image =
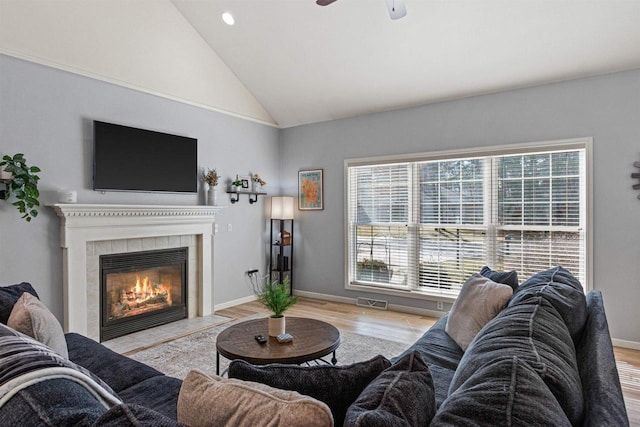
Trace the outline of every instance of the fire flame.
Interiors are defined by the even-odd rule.
[[[148,276],[141,279],[139,276],[136,276],[136,281],[135,286],[127,293],[127,299],[129,302],[140,303],[144,302],[152,298],[160,296],[166,296],[165,300],[168,305],[172,303],[170,288],[164,284],[160,284],[155,286],[149,280]]]

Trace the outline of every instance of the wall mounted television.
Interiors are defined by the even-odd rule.
[[[94,121],[94,141],[93,188],[98,191],[130,191],[153,192],[196,193],[198,182],[197,151],[197,139],[98,121]]]

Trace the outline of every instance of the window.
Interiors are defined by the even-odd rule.
[[[542,270],[558,265],[568,268],[586,287],[587,273],[587,151],[590,147],[590,139],[583,139],[544,144],[533,144],[492,148],[477,152],[432,153],[402,158],[358,159],[345,161],[347,185],[347,251],[348,287],[362,286],[422,294],[456,295],[465,280],[484,265],[500,270],[517,270],[521,281]]]

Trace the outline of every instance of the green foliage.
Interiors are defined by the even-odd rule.
[[[270,317],[281,317],[285,311],[297,302],[298,298],[295,296],[290,295],[290,282],[288,277],[285,277],[283,283],[274,282],[270,284],[266,284],[260,293],[257,294],[258,301],[274,314]]]
[[[22,153],[18,153],[13,156],[5,155],[0,163],[0,167],[5,166],[4,171],[12,173],[12,178],[5,183],[7,190],[4,195],[4,200],[8,200],[12,193],[15,197],[16,201],[12,203],[19,211],[24,219],[29,222],[39,214],[35,207],[40,206],[38,185],[39,177],[36,173],[42,171],[36,166],[28,166]]]
[[[364,269],[382,271],[388,270],[388,267],[385,261],[374,259],[365,258],[361,261],[356,262],[359,269]]]

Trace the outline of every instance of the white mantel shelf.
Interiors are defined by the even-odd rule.
[[[213,255],[215,216],[224,208],[217,206],[143,205],[87,204],[50,204],[61,220],[61,246],[63,250],[63,296],[65,308],[65,331],[87,334],[86,292],[87,261],[86,248],[87,242],[109,240],[185,235],[194,235],[198,237],[198,263],[201,267],[197,281],[198,297],[198,316],[205,316],[213,313]]]

